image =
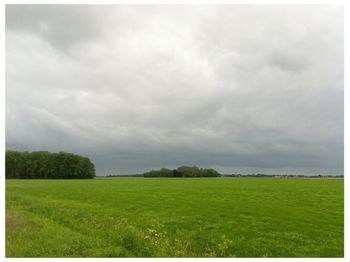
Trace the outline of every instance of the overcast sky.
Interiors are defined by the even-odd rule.
[[[6,5],[6,149],[64,151],[77,153],[90,157],[95,164],[98,175],[113,173],[121,174],[143,172],[153,168],[193,165],[216,168],[220,173],[247,172],[343,173],[343,9],[337,6],[138,6]]]

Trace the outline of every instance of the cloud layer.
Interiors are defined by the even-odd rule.
[[[343,167],[343,9],[334,6],[141,6],[7,5],[6,10],[6,145],[7,149],[65,151],[71,151],[89,156],[95,162],[98,174],[142,172],[150,168],[173,167],[184,164],[216,167],[221,172],[235,172],[239,170],[276,170],[280,171],[342,174]]]

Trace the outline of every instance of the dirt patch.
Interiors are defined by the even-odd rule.
[[[6,211],[6,227],[15,227],[22,226],[26,224],[26,222],[25,218],[21,215],[17,213],[15,213],[11,211]]]

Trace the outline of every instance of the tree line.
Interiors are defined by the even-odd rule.
[[[6,171],[6,178],[27,179],[78,179],[91,178],[95,177],[95,169],[94,165],[89,158],[74,154],[65,152],[53,153],[46,151],[25,152],[11,151],[6,151],[5,161]]]
[[[195,166],[189,167],[191,166],[182,166],[172,170],[167,168],[163,168],[159,170],[152,170],[144,173],[143,176],[146,177],[218,177],[222,175],[215,170],[213,169],[206,169]]]

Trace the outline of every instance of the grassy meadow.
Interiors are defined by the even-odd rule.
[[[342,257],[344,250],[343,227],[343,179],[311,179],[197,178],[174,179],[118,178],[106,179],[76,180],[6,180],[6,257]]]

